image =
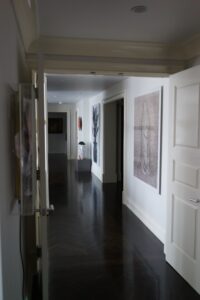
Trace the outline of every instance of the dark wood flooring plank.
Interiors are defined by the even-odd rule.
[[[55,205],[55,212],[49,217],[48,232],[50,273],[49,278],[49,286],[50,300],[101,300],[105,299],[116,300],[200,300],[200,296],[166,263],[162,244],[121,202],[121,194],[120,187],[115,184],[102,184],[97,178],[88,174],[82,175],[75,172],[74,161],[67,161],[64,155],[50,155],[50,202]]]

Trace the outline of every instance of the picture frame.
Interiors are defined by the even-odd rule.
[[[134,99],[134,176],[151,186],[157,190],[160,195],[161,193],[161,179],[162,157],[162,119],[163,97],[163,87],[160,88],[139,96]]]

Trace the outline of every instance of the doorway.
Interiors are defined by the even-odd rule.
[[[134,129],[133,125],[134,113],[134,100],[137,96],[149,93],[152,89],[162,85],[164,85],[164,106],[167,105],[168,85],[167,79],[141,78],[129,78],[123,88],[126,88],[125,111],[125,129],[124,131],[121,124],[124,124],[123,113],[124,109],[122,99],[111,101],[103,99],[96,99],[96,102],[99,101],[104,109],[102,126],[103,136],[103,182],[112,183],[116,183],[124,178],[123,169],[123,164],[125,168],[125,188],[126,190],[123,196],[124,203],[139,218],[137,221],[132,221],[136,226],[140,219],[152,232],[159,236],[162,242],[162,230],[163,220],[162,216],[165,212],[165,194],[159,195],[156,190],[140,181],[134,176],[133,169],[133,150]],[[87,122],[91,117],[85,109],[85,105],[84,104],[81,110],[81,104],[79,107],[79,115],[83,117],[83,127],[89,124]],[[83,204],[78,197],[76,206],[80,211],[81,217],[80,215],[81,222],[85,222],[85,218],[82,218],[84,209]],[[88,186],[81,183],[80,191],[81,195],[88,191]],[[106,199],[105,206],[109,204],[110,195],[114,193],[112,190]],[[123,149],[123,145],[122,140],[124,140],[123,131],[125,134],[125,152]],[[90,204],[95,206],[95,198],[86,198],[92,200]],[[101,228],[95,226],[95,234],[101,231]],[[125,161],[121,160],[121,163],[119,158],[124,156],[124,151],[126,156]],[[77,192],[76,188],[72,190],[73,197]],[[164,127],[165,129],[168,121],[164,119]],[[91,100],[90,104],[90,108],[95,104]],[[165,166],[167,163],[166,156],[161,159],[166,161]],[[88,135],[91,139],[90,131],[87,130]],[[161,243],[159,252],[163,250]],[[69,204],[74,207],[73,201]],[[86,231],[82,236],[87,236]],[[75,187],[70,183],[69,187]],[[177,296],[180,292],[177,288]],[[132,273],[132,268],[131,270],[127,272]],[[107,206],[110,212],[111,208]],[[124,86],[120,86],[121,90]],[[163,183],[165,178],[164,176],[163,176]],[[108,225],[110,221],[108,217]],[[70,182],[72,177],[70,175]],[[62,198],[61,201],[66,200]],[[128,231],[132,229],[129,227]],[[137,227],[141,227],[141,224]],[[165,259],[163,256],[163,262]],[[117,142],[117,137],[119,138]]]
[[[123,190],[123,168],[124,162],[123,164],[124,158],[124,99],[122,98],[117,100],[109,102],[104,104],[104,120],[103,124],[104,132],[104,138],[103,142],[104,146],[103,161],[104,166],[103,181],[105,183],[117,183],[121,186],[121,190]]]

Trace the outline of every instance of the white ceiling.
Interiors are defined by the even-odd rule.
[[[173,42],[188,38],[192,35],[199,33],[200,25],[200,0],[83,0],[38,0],[40,31],[41,35],[60,37],[102,39],[160,42]],[[129,10],[134,6],[144,4],[148,9],[146,13],[142,14],[135,14]]]
[[[125,77],[119,76],[114,76],[92,75],[47,75],[47,98],[49,103],[60,103],[58,102],[67,103],[75,103],[82,100],[85,100],[98,94],[102,91],[108,88],[114,84],[125,79]]]
[[[77,38],[101,39],[143,42],[162,42],[167,43],[178,42],[199,33],[200,27],[200,0],[83,0],[36,0],[38,4],[38,15],[40,31],[40,35],[52,37]],[[94,96],[107,88],[125,78],[121,77],[74,75],[48,75],[48,102],[55,103],[61,102],[66,103],[74,103],[88,98]],[[147,5],[147,11],[142,14],[136,14],[131,11],[131,8],[136,5]]]

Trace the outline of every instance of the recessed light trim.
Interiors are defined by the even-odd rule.
[[[134,6],[131,8],[131,12],[132,10],[133,12],[138,14],[143,13],[145,13],[147,11],[147,7],[144,5],[137,5],[135,6]]]

